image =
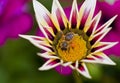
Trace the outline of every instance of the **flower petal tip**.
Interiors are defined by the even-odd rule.
[[[115,45],[119,43],[120,42],[115,42]]]
[[[41,71],[52,69],[50,68],[53,68],[49,65],[44,65],[39,68],[37,69]]]
[[[116,19],[118,15],[113,16],[110,20],[111,22],[111,23]]]
[[[110,65],[115,65],[113,66],[118,65],[116,63],[112,61],[112,64]]]
[[[91,75],[87,72],[86,73],[82,73],[84,74],[80,73],[85,77],[89,79],[92,79]]]
[[[117,18],[118,16],[119,15],[115,15],[114,18]]]
[[[26,39],[28,39],[28,36],[27,35],[23,35],[19,34],[19,37]]]
[[[33,0],[33,5],[36,1],[37,0]]]
[[[91,75],[89,73],[85,73],[87,74],[82,75],[89,79],[92,79]]]
[[[41,67],[37,69],[41,71],[47,70],[49,70],[43,67]]]
[[[89,79],[91,79],[93,78],[89,75],[85,76]]]
[[[39,68],[37,69],[41,71],[45,70],[49,70],[54,68],[59,65],[61,64],[59,63],[52,65],[46,65],[46,64]]]
[[[20,35],[22,34],[18,35],[22,38],[29,40],[33,39],[31,38],[35,36],[29,35]]]
[[[111,60],[111,62],[110,60],[108,64],[106,62],[106,65],[112,65],[115,66],[117,64]]]
[[[38,0],[33,0],[33,6],[35,9],[35,5],[37,1]]]
[[[112,47],[118,44],[120,42],[113,42],[111,46]]]
[[[38,56],[48,59],[51,58],[55,59],[59,59],[59,57],[55,56],[52,55],[47,52],[45,53],[37,53]]]

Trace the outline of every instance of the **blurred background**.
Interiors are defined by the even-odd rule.
[[[75,80],[74,81],[74,76],[72,75],[65,76],[60,74],[56,71],[54,69],[47,71],[38,71],[38,69],[44,62],[44,61],[41,57],[37,56],[37,53],[41,50],[34,46],[28,41],[24,39],[18,37],[18,34],[28,34],[35,35],[38,30],[38,26],[36,22],[36,20],[34,16],[34,11],[32,5],[32,0],[0,0],[0,83],[119,83],[120,81],[120,54],[119,52],[120,48],[120,44],[117,45],[111,49],[106,51],[106,54],[117,64],[116,66],[112,66],[95,64],[87,64],[89,70],[92,77],[92,79],[87,79],[80,75],[78,78],[79,82]],[[100,23],[104,23],[105,22],[113,16],[117,14],[118,14],[118,16],[114,23],[111,25],[113,28],[112,30],[107,36],[104,40],[111,41],[120,41],[120,37],[119,39],[120,33],[120,0],[100,0],[97,2],[96,13],[100,10],[102,10],[103,14]],[[71,7],[72,0],[59,0],[61,4],[64,8],[66,11],[70,11]],[[37,0],[40,2],[51,12],[52,0]],[[77,0],[79,5],[79,7],[83,0]]]

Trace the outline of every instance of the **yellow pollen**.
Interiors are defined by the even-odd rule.
[[[58,54],[61,58],[63,60],[67,62],[74,62],[83,58],[86,56],[87,52],[86,42],[83,38],[83,37],[76,34],[74,34],[73,38],[70,39],[72,40],[67,41],[67,39],[66,41],[64,37],[63,37],[59,40],[57,46],[56,46]]]

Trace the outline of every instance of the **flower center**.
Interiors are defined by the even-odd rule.
[[[83,37],[77,34],[75,34],[71,32],[67,33],[66,35],[62,35],[62,36],[59,40],[57,46],[56,46],[58,54],[61,58],[62,59],[67,62],[76,62],[74,61],[79,60],[85,57],[87,53],[86,41],[83,39]]]

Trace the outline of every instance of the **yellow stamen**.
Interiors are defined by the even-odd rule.
[[[64,36],[60,39],[56,47],[57,49],[58,54],[61,58],[62,59],[67,62],[74,62],[81,59],[85,57],[87,52],[86,41],[82,38],[83,37],[76,34],[75,33],[73,37],[70,41],[66,41],[64,38]],[[60,45],[65,44],[62,46]]]

